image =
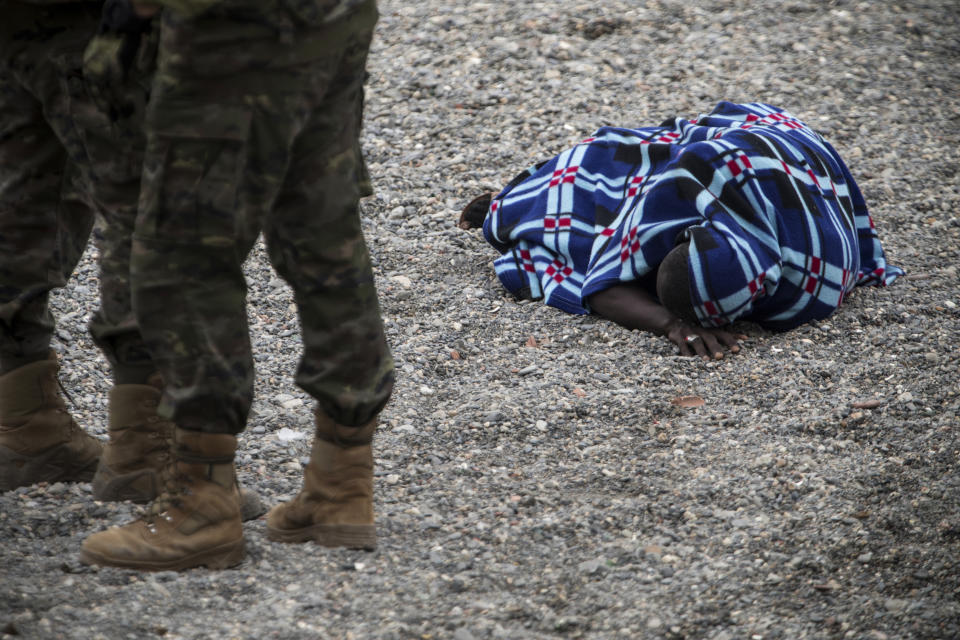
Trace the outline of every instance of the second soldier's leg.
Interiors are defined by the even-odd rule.
[[[41,481],[90,479],[100,453],[99,443],[79,429],[68,413],[57,389],[58,362],[48,354],[54,322],[47,305],[49,290],[64,285],[81,255],[93,217],[87,203],[60,199],[67,162],[74,159],[64,141],[70,101],[64,90],[73,89],[63,73],[62,52],[72,44],[70,29],[36,29],[38,7],[13,3],[6,5],[0,33],[0,491]]]
[[[244,557],[239,498],[233,466],[237,434],[243,430],[252,398],[253,371],[246,317],[246,286],[241,265],[252,244],[253,210],[274,195],[242,182],[247,172],[252,103],[244,100],[245,77],[223,67],[219,60],[238,62],[264,42],[276,45],[276,32],[266,27],[233,23],[226,17],[195,20],[168,9],[164,11],[160,62],[147,119],[148,139],[131,260],[131,280],[134,310],[141,332],[166,385],[158,413],[175,424],[173,462],[166,487],[143,518],[121,528],[92,535],[84,543],[81,557],[87,562],[145,569],[184,569],[192,566],[227,567]],[[221,49],[217,42],[240,46],[237,56]],[[269,171],[249,172],[269,182]]]
[[[305,35],[337,49],[328,56],[340,63],[312,84],[326,86],[325,95],[312,106],[311,116],[294,144],[290,169],[274,210],[265,219],[263,226],[271,261],[293,288],[302,327],[304,349],[297,375],[297,383],[317,399],[316,432],[301,491],[292,500],[274,508],[267,517],[267,528],[270,539],[288,542],[312,541],[325,546],[375,547],[372,441],[379,412],[390,397],[393,383],[393,363],[385,338],[369,254],[361,229],[358,201],[369,189],[358,141],[361,117],[365,61],[376,16],[374,5],[371,1],[351,15],[329,26],[329,30]]]
[[[89,92],[75,98],[74,121],[77,128],[83,131],[89,178],[87,187],[101,214],[93,240],[99,252],[100,282],[100,306],[92,316],[89,327],[93,339],[110,363],[114,383],[109,394],[108,441],[92,481],[94,497],[102,501],[130,500],[142,503],[155,499],[160,492],[162,471],[168,465],[174,430],[173,423],[158,416],[157,411],[163,388],[163,381],[142,338],[133,313],[130,277],[130,264],[133,232],[137,214],[140,181],[146,138],[143,128],[144,105],[147,97],[148,72],[134,68],[117,92],[129,96],[129,105],[140,106],[113,120],[95,103]]]

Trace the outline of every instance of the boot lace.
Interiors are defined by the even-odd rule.
[[[71,407],[76,408],[77,404],[72,397],[63,383],[57,375],[53,375],[52,377],[63,396],[67,399]],[[71,436],[80,431],[79,425],[71,418],[69,422],[69,429]],[[69,415],[69,412],[65,409],[58,409],[58,410]]]
[[[172,454],[174,442],[172,429],[169,433],[164,433],[162,437],[170,455],[166,465],[159,472],[161,490],[142,517],[150,533],[156,533],[155,521],[159,518],[169,521],[173,520],[168,512],[171,507],[179,507],[181,503],[181,496],[190,494],[186,478],[179,470],[176,459]]]
[[[71,406],[76,407],[76,403],[59,378],[60,377],[55,376],[55,380],[60,390],[69,402]]]

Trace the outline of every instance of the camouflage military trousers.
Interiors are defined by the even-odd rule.
[[[304,347],[295,382],[318,400],[319,408],[341,424],[360,425],[376,414],[390,397],[394,366],[385,339],[368,251],[361,229],[358,201],[370,191],[359,146],[365,61],[377,16],[375,3],[370,0],[329,25],[309,27],[277,9],[260,8],[262,2],[237,0],[219,15],[185,16],[167,8],[162,14],[159,64],[147,116],[148,143],[132,259],[134,307],[142,332],[167,385],[159,412],[187,430],[236,433],[244,428],[252,400],[254,371],[246,315],[246,287],[242,265],[258,232],[263,232],[271,264],[292,287],[300,319]]]
[[[0,362],[16,363],[46,356],[55,324],[47,304],[50,290],[65,284],[86,247],[97,211],[102,214],[96,235],[101,257],[102,305],[91,321],[92,334],[113,363],[120,359],[139,361],[150,358],[143,349],[132,312],[129,279],[130,246],[136,213],[144,141],[141,121],[111,123],[90,98],[82,74],[83,52],[99,21],[100,2],[34,5],[8,0],[0,0],[0,263]]]

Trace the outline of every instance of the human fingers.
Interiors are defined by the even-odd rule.
[[[683,340],[685,344],[691,352],[689,355],[695,355],[705,359],[710,359],[711,355],[710,350],[705,340],[704,335],[709,335],[708,333],[700,331],[692,331],[684,336]]]
[[[679,355],[686,357],[690,357],[695,355],[691,344],[686,341],[684,336],[679,336],[671,340],[678,346]]]
[[[721,330],[713,332],[717,339],[733,353],[739,352],[741,348],[740,345],[740,341],[747,338],[741,334],[735,334]]]
[[[679,356],[690,357],[696,355],[693,344],[695,340],[695,333],[691,330],[680,327],[675,327],[665,336],[678,347]]]
[[[719,336],[714,332],[709,332],[704,332],[702,337],[704,348],[708,355],[714,359],[718,360],[724,358],[723,347],[718,339]]]

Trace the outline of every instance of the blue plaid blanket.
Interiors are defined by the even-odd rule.
[[[888,285],[904,271],[887,263],[872,220],[859,189],[836,151],[816,132],[784,110],[769,105],[720,102],[711,113],[689,120],[676,118],[656,127],[636,129],[604,127],[576,146],[521,173],[492,200],[483,227],[486,239],[503,254],[494,262],[497,275],[507,290],[575,314],[588,314],[587,296],[623,282],[648,281],[667,253],[682,239],[690,242],[689,268],[693,305],[703,326],[719,326],[743,318],[777,330],[829,316],[856,285]]]

